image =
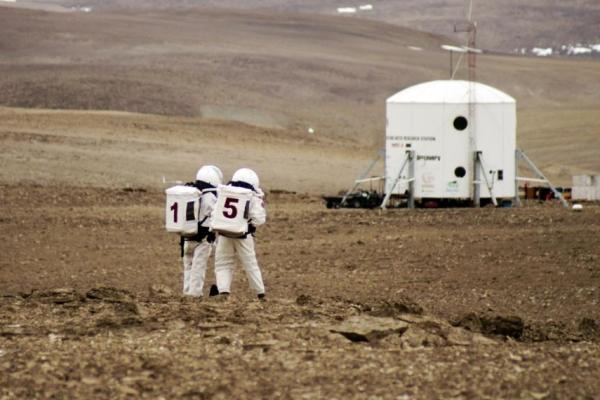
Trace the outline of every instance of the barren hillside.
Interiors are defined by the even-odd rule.
[[[382,144],[385,124],[384,107],[386,97],[401,89],[426,80],[445,78],[449,75],[449,56],[439,48],[446,39],[396,26],[357,19],[266,12],[198,11],[157,11],[106,13],[52,13],[2,8],[0,14],[0,104],[5,106],[65,109],[110,110],[227,120],[275,129],[280,134],[308,137],[307,128],[313,128],[316,136],[353,143],[363,146],[366,159]],[[519,143],[562,182],[569,183],[571,173],[599,171],[600,167],[597,155],[600,148],[597,138],[600,125],[595,116],[600,103],[600,69],[594,61],[550,60],[485,55],[478,58],[478,80],[496,86],[517,98],[520,110]],[[351,174],[357,174],[363,166],[357,165]],[[465,77],[464,67],[458,75]]]
[[[0,143],[3,150],[0,156],[0,181],[13,183],[105,187],[146,187],[161,188],[165,185],[162,180],[163,176],[168,180],[192,180],[199,165],[209,163],[218,164],[228,177],[241,166],[252,166],[260,175],[263,186],[268,190],[287,190],[312,193],[334,193],[348,186],[357,170],[364,168],[372,154],[357,146],[344,145],[322,137],[308,137],[290,131],[283,135],[280,130],[254,127],[234,122],[207,120],[196,118],[155,116],[128,113],[46,110],[6,109],[0,107]]]
[[[526,2],[515,0],[496,1],[492,0],[473,0],[473,18],[478,24],[478,43],[483,48],[507,52],[512,52],[515,48],[539,46],[556,46],[579,43],[600,44],[600,34],[597,27],[600,22],[600,3],[594,1],[572,0],[567,2],[556,0],[534,0]],[[338,8],[356,8],[356,12],[345,16],[351,18],[372,19],[445,35],[453,35],[453,26],[456,21],[466,18],[468,1],[464,0],[362,0],[191,0],[88,0],[84,5],[96,10],[119,9],[123,8],[138,9],[154,9],[177,8],[182,9],[213,7],[266,10],[270,11],[299,12],[313,14],[336,15]],[[18,3],[25,6],[63,8],[67,10],[73,7],[82,7],[82,2],[71,0],[25,0]],[[371,6],[360,11],[360,6]]]

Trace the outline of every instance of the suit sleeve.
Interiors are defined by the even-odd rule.
[[[210,227],[210,221],[212,212],[216,203],[216,196],[212,193],[203,193],[199,214],[199,221],[205,220],[202,224],[203,227]]]
[[[250,204],[249,217],[249,223],[255,226],[263,225],[266,221],[266,208],[265,210],[263,199],[256,195],[252,197]]]

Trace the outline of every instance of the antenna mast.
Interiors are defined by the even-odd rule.
[[[476,82],[476,35],[477,31],[476,27],[476,23],[472,21],[472,16],[473,0],[469,0],[469,6],[467,16],[468,30],[467,28],[468,36],[468,78],[470,82]]]
[[[479,51],[476,47],[476,35],[477,31],[476,22],[472,21],[473,0],[469,0],[467,7],[466,17],[466,21],[462,23],[458,23],[454,25],[454,33],[462,32],[467,33],[467,43],[466,47],[468,64],[468,76],[469,98],[468,112],[469,142],[473,154],[477,154],[476,131],[475,132],[476,118],[475,114],[476,94],[475,90],[476,76],[476,55]],[[478,167],[478,163],[474,158],[473,169],[473,173]]]
[[[468,54],[468,81],[476,81],[476,53],[480,51],[476,47],[476,37],[477,29],[476,22],[473,22],[472,18],[473,0],[469,0],[466,16],[466,21],[457,23],[454,26],[454,33],[467,33],[467,43],[465,47]]]

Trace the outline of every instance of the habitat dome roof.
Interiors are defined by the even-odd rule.
[[[490,86],[476,82],[471,82],[460,80],[437,80],[418,84],[405,89],[395,94],[387,99],[387,103],[406,103],[459,104],[472,102],[477,103],[516,103],[515,99],[507,94]]]

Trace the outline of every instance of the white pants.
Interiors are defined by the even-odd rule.
[[[184,246],[183,265],[184,269],[183,284],[183,294],[197,297],[202,296],[202,292],[204,283],[207,265],[212,249],[212,245],[204,240],[203,242],[189,241],[185,241]]]
[[[215,258],[215,272],[218,289],[220,293],[225,292],[229,293],[230,291],[235,263],[235,255],[236,253],[245,270],[250,287],[256,294],[264,294],[265,290],[260,269],[258,265],[254,248],[254,238],[249,234],[246,239],[235,239],[222,236],[218,237]]]

